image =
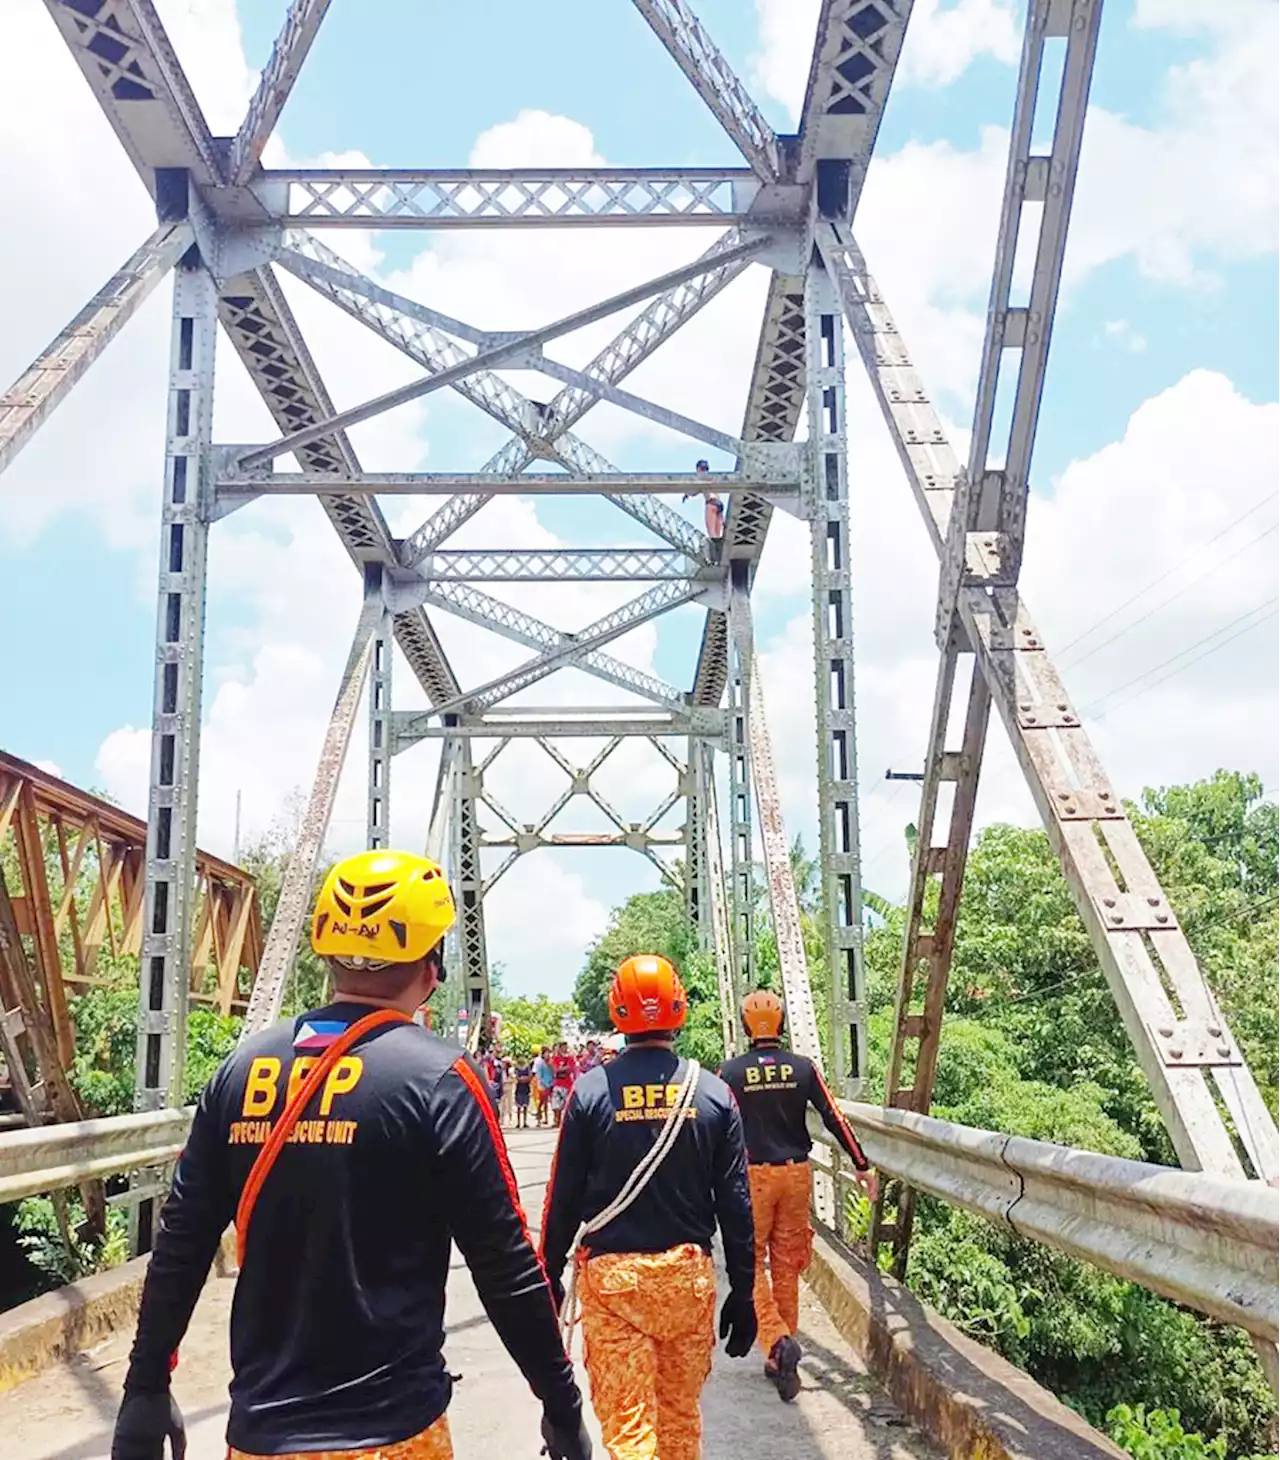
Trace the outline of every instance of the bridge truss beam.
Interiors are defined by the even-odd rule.
[[[708,903],[721,990],[736,998],[752,980],[754,812],[793,1040],[822,1057],[752,634],[749,595],[775,500],[793,503],[812,524],[824,930],[832,988],[828,1059],[850,1083],[860,1074],[860,925],[841,320],[848,321],[940,556],[938,680],[898,1008],[891,1102],[926,1111],[989,707],[1004,720],[1182,1162],[1234,1177],[1242,1170],[1204,1074],[1209,1070],[1256,1176],[1277,1177],[1276,1129],[1017,594],[1028,476],[1102,0],[1060,0],[1030,7],[969,471],[961,471],[852,238],[852,223],[911,8],[910,0],[823,0],[798,136],[776,138],[684,0],[635,0],[643,16],[743,152],[751,170],[266,173],[257,162],[326,8],[323,0],[295,0],[257,94],[230,148],[214,141],[150,0],[99,9],[46,0],[49,11],[154,200],[162,230],[115,300],[99,296],[73,328],[62,378],[56,353],[38,360],[6,429],[11,456],[167,267],[177,262],[166,446],[138,1065],[140,1109],[179,1098],[197,860],[194,846],[207,532],[222,510],[276,490],[314,491],[364,580],[365,599],[307,815],[246,1022],[258,1024],[278,1006],[368,662],[386,691],[370,705],[369,838],[380,836],[374,800],[395,749],[420,737],[443,739],[428,845],[447,853],[461,910],[456,941],[475,1038],[488,1006],[483,807],[510,833],[487,844],[516,855],[558,841],[547,818],[526,828],[496,810],[483,778],[495,755],[518,738],[535,740],[614,825],[586,844],[628,845],[657,861],[659,847],[684,844],[699,911]],[[298,220],[315,227],[460,227],[696,223],[727,229],[697,261],[534,331],[481,332],[364,279],[320,244],[282,236]],[[649,595],[575,636],[478,592],[468,579],[512,572],[511,555],[443,556],[442,545],[496,494],[519,489],[597,492],[676,550]],[[546,717],[521,707],[505,718],[496,701],[571,663],[650,703],[605,742],[667,724],[689,745],[686,761],[649,736],[677,772],[677,790],[645,822],[626,823],[589,786],[601,757],[581,768],[552,746]],[[619,382],[756,260],[773,270],[742,431],[734,438],[619,389]],[[572,430],[601,398],[737,453],[724,538],[711,542],[657,496],[681,478],[621,478]],[[447,385],[462,391],[514,433],[478,477],[364,476],[344,428]],[[404,388],[336,412],[272,270],[274,257],[414,359],[427,372]],[[664,603],[697,598],[708,610],[693,688],[686,694],[597,647]],[[210,438],[216,312],[282,433],[277,441],[215,453]],[[425,611],[430,603],[534,648],[538,657],[502,679],[464,690]],[[1029,125],[1045,37],[1061,33],[1069,44],[1051,152],[1032,156]],[[638,303],[644,306],[582,372],[545,361],[544,343]],[[383,490],[449,490],[448,500],[403,544],[394,539],[375,497]],[[997,366],[1013,350],[1020,364],[1013,423],[1003,466],[989,458]],[[714,726],[727,727],[731,807],[728,894],[715,845]],[[1036,264],[1026,306],[1013,303],[1013,256],[1025,202],[1044,202]],[[405,721],[389,706],[390,626],[432,708]],[[546,407],[526,400],[496,372],[546,366],[565,386]],[[622,572],[624,549],[565,559],[577,574]],[[942,782],[956,783],[946,843],[931,841]],[[960,750],[944,743],[952,698],[969,694]],[[667,840],[657,827],[682,796],[691,803],[682,832]],[[922,925],[926,880],[942,877],[939,920]],[[559,569],[525,560],[511,581],[559,581]],[[905,1261],[911,1197],[898,1207],[897,1259]],[[608,723],[608,713],[581,711],[566,736]],[[915,1084],[905,1085],[906,1042],[917,1042]],[[292,452],[299,474],[258,470]],[[522,477],[538,459],[566,474]],[[810,437],[791,445],[805,403]]]

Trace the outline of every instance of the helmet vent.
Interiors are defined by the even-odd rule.
[[[402,949],[406,947],[407,943],[407,928],[405,923],[394,920],[389,920],[389,926]]]
[[[393,899],[390,897],[383,897],[374,902],[369,904],[363,908],[362,913],[363,918],[367,919],[375,915],[387,907]]]
[[[364,889],[364,897],[368,898],[385,892],[393,888],[396,884],[393,882],[382,882],[380,883],[367,885]]]
[[[350,897],[354,897],[358,895],[356,885],[340,877],[337,880],[339,887]]]
[[[351,905],[335,892],[334,897],[334,901],[345,916],[350,917],[352,913]]]

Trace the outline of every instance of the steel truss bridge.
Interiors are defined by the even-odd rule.
[[[276,493],[315,495],[360,575],[363,598],[300,833],[247,1005],[251,1030],[278,1014],[349,741],[363,699],[369,721],[367,840],[383,846],[397,750],[432,736],[442,743],[427,849],[445,860],[460,904],[456,952],[473,1029],[489,1004],[484,900],[514,857],[558,841],[549,827],[564,799],[591,797],[614,829],[576,842],[625,845],[653,858],[673,838],[657,828],[678,803],[687,905],[703,945],[715,955],[726,1043],[736,1040],[734,1003],[754,983],[750,935],[754,843],[761,845],[790,1027],[795,1046],[824,1064],[853,1098],[866,1069],[845,361],[865,369],[938,558],[937,666],[884,1110],[849,1106],[889,1179],[871,1228],[904,1268],[918,1189],[1014,1226],[1275,1340],[1277,1128],[1019,593],[1030,473],[1103,0],[1029,0],[969,453],[954,449],[856,238],[856,211],[910,15],[911,0],[822,0],[800,125],[794,135],[777,135],[684,0],[633,1],[743,156],[742,168],[264,170],[260,158],[328,9],[328,0],[293,0],[242,125],[231,138],[213,137],[151,0],[44,0],[57,28],[155,203],[156,228],[0,401],[0,470],[21,450],[158,284],[173,276],[142,937],[136,1117],[75,1128],[56,1174],[38,1131],[9,1151],[0,1190],[45,1189],[171,1159],[181,1141],[181,1068],[193,944],[198,943],[196,821],[208,536],[220,518]],[[978,783],[993,707],[1013,747],[1186,1175],[991,1137],[927,1119]],[[336,229],[700,227],[711,242],[693,261],[531,331],[484,331],[364,276],[323,240]],[[823,1042],[809,982],[751,623],[751,588],[774,511],[810,523],[823,933],[830,974]],[[737,436],[632,393],[624,381],[748,269],[768,271],[769,285],[742,423]],[[509,441],[471,474],[365,473],[348,428],[441,389],[451,389],[510,432]],[[649,548],[461,551],[447,545],[494,498],[507,494],[591,494],[644,526]],[[420,368],[409,384],[336,411],[279,282],[285,270],[406,355]],[[619,472],[577,429],[601,400],[720,449],[733,470],[709,475]],[[633,581],[637,594],[617,610],[572,631],[546,623],[487,592],[488,585],[560,581]],[[703,611],[700,653],[684,685],[666,683],[613,656],[619,636],[681,604]],[[570,778],[566,797],[532,826],[507,813],[485,782],[502,747],[535,739]],[[592,783],[619,742],[639,736],[671,763],[671,798],[640,824],[622,820]],[[220,332],[248,370],[280,433],[255,444],[215,442],[212,431],[214,356]],[[450,614],[529,649],[513,671],[479,685],[463,685],[435,630]],[[620,688],[630,697],[607,708],[515,709],[503,703],[570,666]],[[549,357],[546,346],[589,324],[622,315],[618,334],[581,370]],[[665,496],[711,488],[728,502],[723,538],[713,541],[672,510]],[[440,499],[407,539],[388,528],[379,495]],[[398,710],[391,694],[397,644],[431,708]],[[539,371],[561,385],[548,405],[517,392],[502,372]],[[149,1245],[154,1183],[134,1189],[138,1247]],[[573,736],[604,738],[608,749],[584,765],[573,757]],[[1029,287],[1014,278],[1019,246],[1035,256]],[[1051,141],[1033,148],[1032,122],[1052,114]],[[480,854],[500,846],[507,860],[486,878]],[[727,760],[727,806],[717,805],[717,766]],[[1001,382],[1012,387],[1008,422],[995,408]],[[481,816],[497,817],[502,834],[490,837]]]

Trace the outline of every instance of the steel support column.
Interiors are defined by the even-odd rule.
[[[287,980],[311,903],[313,878],[328,825],[370,661],[373,636],[383,614],[379,570],[368,569],[364,601],[324,739],[308,804],[285,873],[242,1031],[242,1039],[265,1028],[279,1016]]]
[[[840,298],[828,273],[815,252],[806,277],[805,298],[810,496],[819,808],[819,839],[822,917],[828,972],[829,1067],[848,1099],[859,1093],[866,1065],[865,999],[862,945],[862,907],[854,704],[854,672],[843,331]]]
[[[753,986],[754,930],[753,926],[754,884],[751,773],[749,743],[748,666],[744,665],[730,647],[731,671],[728,684],[729,739],[728,752],[729,825],[730,833],[729,877],[733,996],[735,1007]]]
[[[192,917],[195,899],[196,818],[205,607],[208,512],[212,494],[209,468],[217,313],[216,286],[207,271],[197,263],[177,269],[174,286],[161,531],[144,913],[134,1107],[141,1112],[182,1103]],[[148,1200],[134,1208],[132,1239],[137,1252],[150,1249],[154,1205]]]
[[[366,844],[369,849],[386,848],[389,844],[391,765],[392,665],[394,641],[394,620],[389,611],[383,611],[373,636],[368,685],[368,755],[366,833]]]
[[[727,1058],[737,1053],[739,1046],[739,1020],[733,980],[733,954],[729,904],[725,881],[723,856],[715,784],[715,769],[713,748],[704,742],[698,745],[697,752],[702,781],[706,794],[703,819],[704,841],[703,863],[708,900],[708,922],[711,930],[721,1010],[722,1038]]]
[[[699,741],[691,737],[688,742],[686,768],[681,778],[686,804],[686,815],[684,831],[684,885],[686,914],[697,935],[698,947],[705,950],[713,946],[706,872],[706,819],[707,785]]]
[[[481,789],[480,774],[474,767],[470,740],[458,739],[455,750],[451,792],[453,800],[450,822],[451,850],[449,874],[457,906],[457,951],[461,966],[462,1007],[467,1008],[470,1048],[474,1049],[490,1013],[490,993],[483,905],[483,878],[480,854],[481,834],[476,811]]]
[[[989,689],[975,662],[971,661],[962,744],[958,751],[944,750],[957,694],[958,644],[951,644],[940,659],[907,908],[908,915],[896,1001],[893,1039],[885,1084],[884,1105],[927,1113],[931,1103],[942,1031],[946,997],[991,702]],[[895,1275],[905,1279],[917,1194],[911,1186],[885,1184],[874,1203],[870,1239],[872,1252],[891,1242]],[[953,786],[946,841],[935,845],[934,828],[942,787],[948,782]],[[886,1214],[891,1198],[897,1213],[892,1219]],[[928,898],[936,887],[936,903]]]

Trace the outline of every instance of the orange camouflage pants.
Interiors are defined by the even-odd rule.
[[[798,1326],[800,1274],[810,1265],[813,1236],[810,1218],[811,1183],[809,1162],[798,1162],[787,1165],[750,1164],[748,1170],[755,1228],[755,1266],[754,1303],[758,1326],[758,1343],[767,1356],[778,1338],[794,1334]]]
[[[701,1435],[700,1394],[711,1367],[715,1341],[715,1275],[711,1257],[694,1244],[685,1244],[657,1254],[603,1254],[586,1261],[579,1274],[585,1357],[594,1409],[600,1422],[605,1447],[612,1460],[699,1460]]]
[[[270,1460],[452,1460],[453,1454],[449,1429],[446,1416],[442,1415],[433,1424],[417,1435],[402,1441],[354,1451],[297,1452],[293,1455],[270,1457]],[[228,1448],[228,1460],[269,1460],[232,1448]]]

